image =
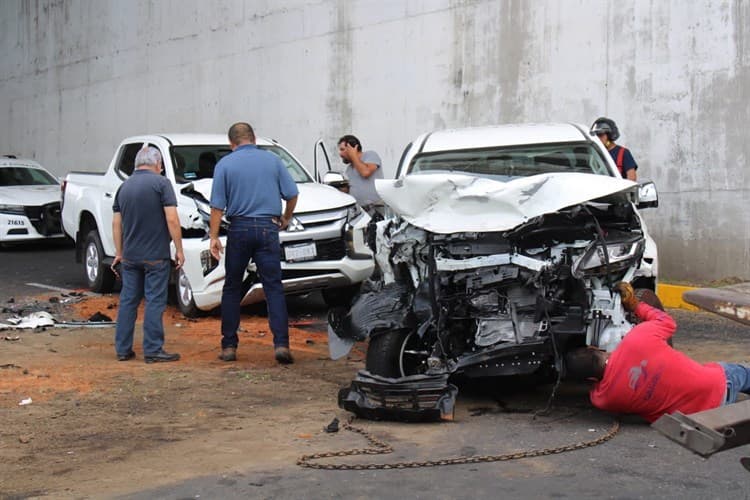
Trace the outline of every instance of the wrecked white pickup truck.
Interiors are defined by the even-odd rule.
[[[194,316],[202,310],[211,310],[220,304],[225,273],[223,262],[216,261],[210,254],[208,237],[209,203],[214,167],[219,159],[230,152],[226,136],[213,134],[159,134],[126,138],[118,148],[107,171],[103,173],[71,172],[63,182],[62,224],[65,232],[76,241],[76,260],[82,263],[88,286],[96,292],[109,292],[114,284],[114,276],[109,267],[115,252],[111,229],[113,197],[120,185],[133,172],[135,156],[144,143],[157,147],[163,156],[164,175],[173,183],[178,202],[177,208],[182,229],[185,264],[172,278],[178,305],[185,316]],[[355,204],[354,198],[330,186],[317,182],[291,153],[276,141],[258,138],[257,145],[278,155],[297,184],[300,193],[294,216],[287,229],[280,233],[283,283],[286,292],[291,294],[322,290],[324,299],[332,305],[351,295],[355,287],[370,275],[374,266],[371,250],[365,245],[364,233],[370,218]],[[246,273],[243,305],[265,300],[260,282],[252,262]]]
[[[532,375],[548,379],[561,376],[563,354],[570,349],[589,344],[611,352],[632,326],[612,285],[621,280],[632,282],[636,288],[655,290],[658,254],[637,209],[657,205],[656,188],[650,183],[641,186],[620,177],[607,151],[583,127],[567,124],[546,125],[514,125],[435,132],[421,136],[405,150],[396,181],[377,181],[377,190],[394,216],[377,224],[376,278],[367,281],[349,309],[331,309],[329,319],[332,356],[342,356],[354,341],[369,339],[365,370],[339,396],[340,406],[366,417],[412,419],[451,418],[456,389],[447,380],[457,373],[469,378]]]

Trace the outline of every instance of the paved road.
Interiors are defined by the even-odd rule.
[[[82,265],[75,262],[75,252],[73,243],[67,240],[60,241],[49,241],[19,244],[0,249],[0,276],[2,280],[2,286],[0,290],[0,303],[4,303],[12,297],[45,293],[43,288],[27,285],[27,283],[34,283],[65,288],[80,288],[85,287]]]

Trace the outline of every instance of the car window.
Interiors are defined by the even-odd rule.
[[[0,186],[20,186],[43,185],[57,185],[58,181],[50,174],[44,170],[36,168],[32,168],[23,166],[9,166],[5,167],[0,167]]]
[[[591,173],[611,176],[612,174],[600,152],[590,143],[566,143],[560,144],[529,145],[429,153],[422,153],[414,158],[409,169],[409,173],[431,172],[456,172],[483,176],[503,180],[546,173],[563,172],[572,172]]]
[[[176,183],[185,183],[200,179],[213,178],[216,164],[222,158],[231,152],[229,146],[203,145],[201,146],[173,146],[171,150],[172,160],[174,167]],[[260,148],[278,155],[296,183],[312,182],[311,178],[300,164],[283,148],[276,146],[257,146]]]

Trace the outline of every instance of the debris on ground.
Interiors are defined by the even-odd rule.
[[[87,319],[90,322],[113,322],[112,318],[107,315],[100,312],[97,312]]]
[[[6,323],[0,323],[0,329],[33,329],[41,327],[54,326],[55,324],[55,320],[50,313],[43,311],[38,311],[22,317],[18,317],[18,316],[6,319]]]
[[[20,337],[18,336],[6,336],[5,335],[4,340],[9,341],[16,341],[20,339]]]
[[[335,433],[339,431],[339,420],[338,418],[334,418],[328,425],[324,427],[324,432],[329,433]]]
[[[23,406],[28,405],[32,403],[32,398],[25,398],[19,402],[19,406]]]

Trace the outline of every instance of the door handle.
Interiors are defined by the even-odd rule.
[[[112,198],[112,193],[106,192],[105,195],[106,198]]]

